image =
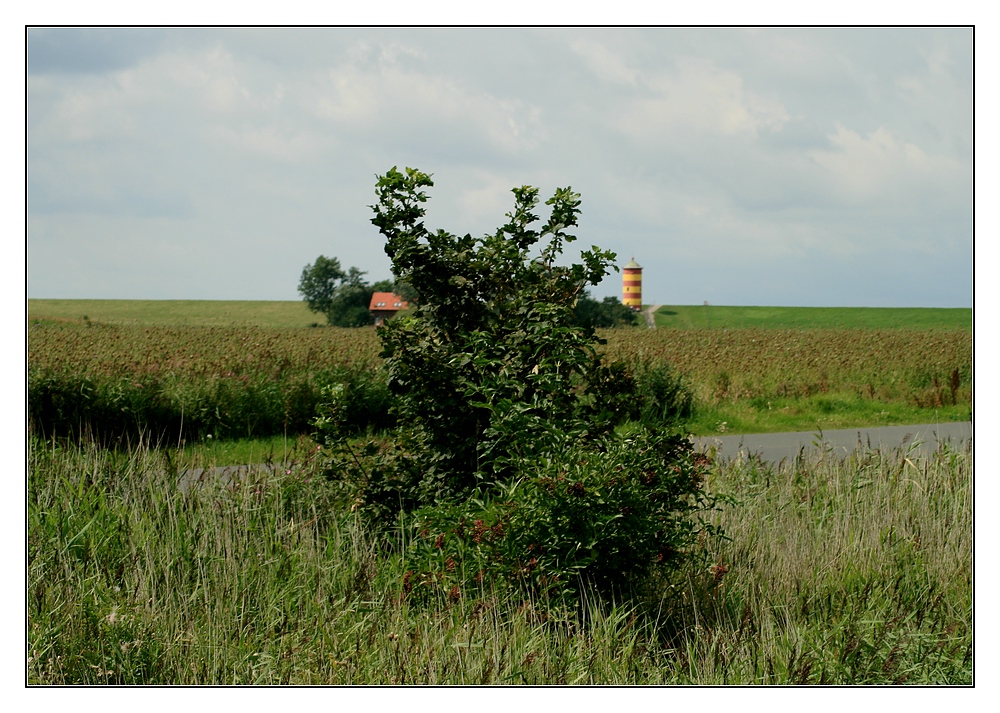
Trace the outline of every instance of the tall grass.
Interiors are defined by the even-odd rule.
[[[777,470],[757,462],[732,463],[719,469],[716,484],[737,493],[744,503],[721,517],[730,541],[718,549],[711,596],[694,596],[690,608],[700,616],[685,636],[686,674],[693,683],[972,683],[972,451],[944,448],[924,460],[911,451],[862,451],[845,460],[829,459],[813,465],[800,459]]]
[[[384,684],[919,683],[970,684],[972,673],[971,588],[971,452],[945,449],[923,460],[905,452],[866,452],[848,461],[795,462],[776,469],[752,461],[715,466],[709,485],[742,501],[718,516],[731,541],[702,543],[707,563],[652,588],[644,600],[614,603],[591,599],[580,611],[561,611],[515,593],[490,591],[418,605],[402,596],[403,550],[368,537],[332,485],[314,476],[309,464],[227,486],[208,483],[185,494],[178,489],[174,455],[145,447],[117,452],[32,439],[29,446],[27,679],[32,684]]]

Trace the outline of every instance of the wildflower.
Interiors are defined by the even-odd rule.
[[[728,570],[723,563],[718,563],[709,568],[709,572],[713,575],[714,581],[716,585],[720,584]]]

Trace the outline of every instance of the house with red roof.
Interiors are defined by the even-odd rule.
[[[397,312],[408,308],[408,303],[401,298],[400,296],[390,292],[375,292],[372,296],[370,303],[369,309],[374,319],[375,326],[380,326],[385,320],[394,316]]]

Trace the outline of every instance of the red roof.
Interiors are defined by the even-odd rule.
[[[375,292],[372,296],[369,308],[372,311],[396,311],[407,308],[408,304],[399,296],[389,292]]]

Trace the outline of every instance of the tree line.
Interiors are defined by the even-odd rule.
[[[391,292],[410,302],[419,302],[419,296],[409,284],[398,280],[380,280],[370,284],[363,279],[367,273],[353,266],[344,271],[339,259],[320,255],[314,262],[306,265],[301,275],[298,290],[311,311],[325,315],[330,326],[343,327],[361,327],[374,325],[374,318],[369,309],[372,296],[377,292]],[[637,323],[636,313],[614,297],[606,297],[599,301],[591,296],[589,292],[582,292],[573,309],[575,325],[590,328],[607,328],[633,325]]]

